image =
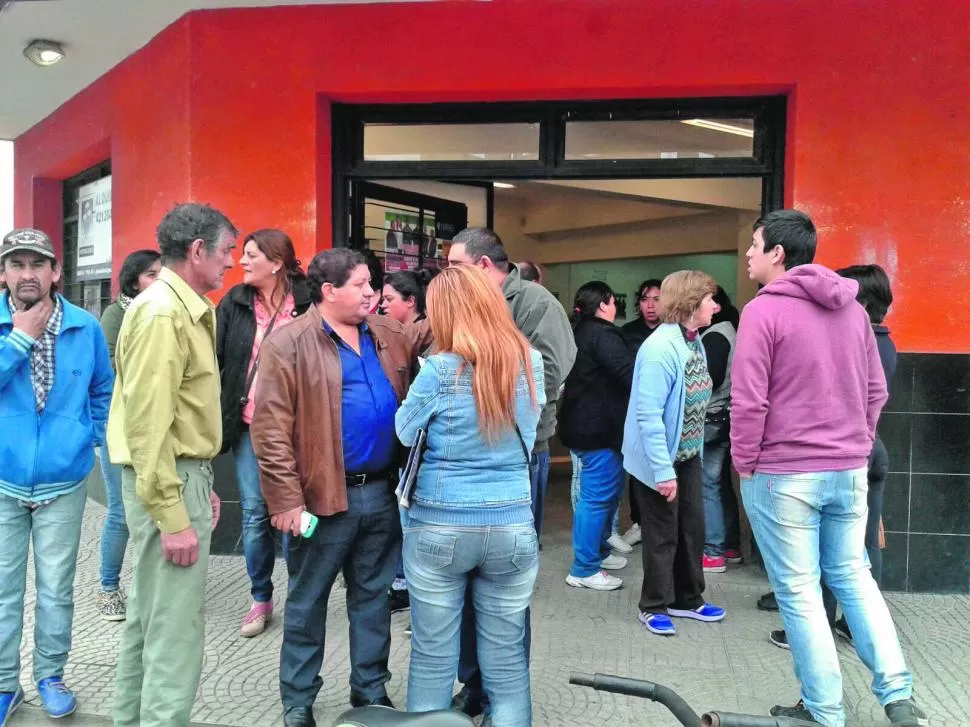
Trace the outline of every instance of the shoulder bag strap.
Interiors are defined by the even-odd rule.
[[[260,346],[260,352],[258,352],[248,374],[243,392],[243,398],[248,401],[250,391],[257,372],[260,355],[262,348]],[[263,340],[270,335],[274,327],[280,313],[286,302],[289,291],[287,291],[271,319],[263,336]]]

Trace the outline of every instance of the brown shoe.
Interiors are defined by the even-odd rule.
[[[245,617],[240,631],[240,635],[245,638],[251,638],[261,634],[265,631],[272,618],[273,607],[272,602],[254,602],[250,610]]]

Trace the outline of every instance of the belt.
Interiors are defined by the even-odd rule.
[[[349,474],[345,474],[345,481],[347,486],[352,487],[359,487],[368,484],[380,482],[387,482],[391,480],[392,476],[392,472],[386,470],[385,472],[375,473]]]

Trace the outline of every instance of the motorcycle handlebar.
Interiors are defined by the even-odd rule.
[[[672,690],[661,685],[646,681],[597,673],[593,674],[576,672],[570,674],[568,683],[592,688],[596,690],[642,698],[657,702],[664,706],[686,727],[810,727],[811,723],[784,717],[770,717],[722,712],[710,712],[699,717],[681,697]]]
[[[572,673],[569,678],[569,683],[577,685],[590,687],[596,690],[627,695],[658,702],[666,707],[680,722],[685,727],[701,727],[700,718],[681,697],[669,688],[651,682],[610,675],[600,674]]]
[[[771,717],[748,715],[723,712],[711,712],[703,715],[701,719],[701,727],[810,727],[811,723],[800,720],[784,717]]]

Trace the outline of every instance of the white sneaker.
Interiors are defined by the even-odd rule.
[[[619,578],[608,574],[605,571],[601,570],[591,576],[583,577],[577,577],[572,575],[568,575],[565,580],[566,584],[574,587],[587,588],[604,591],[616,590],[622,586],[623,581]]]
[[[624,557],[612,553],[601,562],[601,568],[605,570],[618,570],[627,566],[628,560]]]
[[[613,551],[623,554],[627,554],[633,552],[633,547],[624,540],[618,533],[614,533],[607,541]]]
[[[633,524],[622,537],[625,542],[632,547],[642,542],[642,534],[640,524]]]

